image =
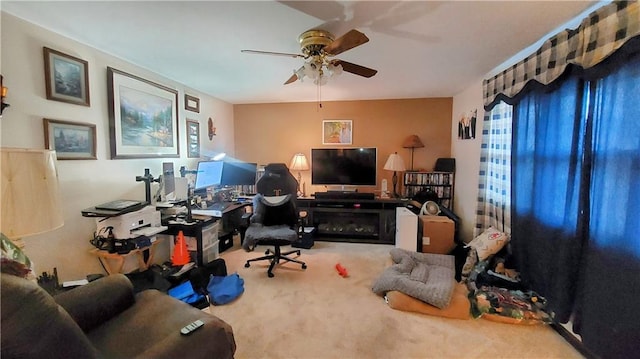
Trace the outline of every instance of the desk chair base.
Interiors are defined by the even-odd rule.
[[[265,256],[255,258],[248,260],[245,264],[245,268],[250,267],[250,262],[258,261],[263,260],[270,260],[270,265],[267,273],[270,278],[274,277],[273,270],[276,264],[280,264],[280,260],[301,264],[302,269],[306,269],[307,267],[306,263],[293,258],[287,257],[289,255],[295,253],[298,255],[302,254],[300,250],[295,250],[289,251],[282,253],[279,246],[275,246],[275,250],[273,251],[269,249],[265,251]]]

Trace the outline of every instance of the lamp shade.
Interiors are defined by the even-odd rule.
[[[306,157],[303,153],[298,153],[293,156],[289,168],[291,170],[304,171],[309,170],[309,165],[308,161]]]
[[[56,161],[56,152],[49,150],[39,150],[8,148],[1,148],[1,185],[0,230],[4,235],[13,240],[26,236],[38,234],[59,228],[64,224],[64,219],[60,204],[60,199]]]
[[[421,140],[420,139],[417,135],[409,135],[404,141],[402,145],[403,148],[420,148],[425,147]]]
[[[384,166],[385,171],[386,170],[395,171],[405,171],[406,169],[403,159],[396,153],[392,154],[391,153]]]

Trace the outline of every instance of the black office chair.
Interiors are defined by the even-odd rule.
[[[256,184],[256,195],[253,201],[253,213],[250,218],[250,225],[246,231],[243,246],[244,250],[252,250],[254,246],[263,245],[274,246],[274,249],[265,251],[265,256],[248,260],[244,266],[248,268],[251,262],[263,260],[267,260],[271,262],[267,273],[269,277],[274,277],[273,268],[282,261],[292,262],[301,264],[303,270],[307,268],[306,263],[286,256],[296,253],[299,257],[301,250],[293,250],[285,252],[281,252],[281,246],[290,245],[300,239],[302,234],[302,222],[295,203],[298,183],[285,164],[279,163],[266,165],[264,174]]]

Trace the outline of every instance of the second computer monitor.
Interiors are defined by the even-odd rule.
[[[237,162],[224,162],[224,166],[222,172],[221,185],[230,186],[250,185],[254,185],[256,181],[257,163]]]
[[[202,161],[198,163],[195,183],[194,188],[196,191],[220,185],[222,180],[223,162],[217,161]]]

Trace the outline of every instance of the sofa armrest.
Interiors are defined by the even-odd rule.
[[[89,331],[117,315],[134,304],[135,300],[132,284],[126,276],[122,274],[114,274],[89,283],[81,287],[59,294],[54,297],[55,301],[67,311],[76,322],[85,332]]]

